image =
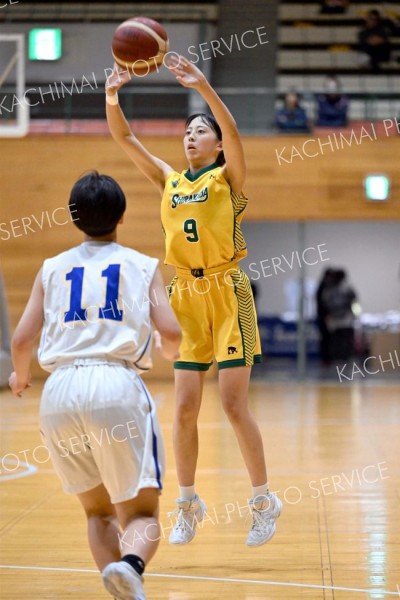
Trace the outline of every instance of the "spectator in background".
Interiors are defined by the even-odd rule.
[[[321,126],[331,126],[335,127],[346,126],[348,122],[347,114],[348,110],[348,97],[341,93],[341,82],[334,76],[328,76],[324,84],[325,93],[318,96],[317,99],[317,120],[316,125]]]
[[[321,5],[320,14],[342,14],[346,12],[348,5],[348,0],[322,0]]]
[[[320,356],[322,363],[327,367],[330,363],[329,340],[329,331],[327,327],[326,320],[327,312],[326,307],[322,299],[324,292],[334,283],[334,270],[331,268],[326,268],[323,274],[317,289],[316,296],[317,322],[320,335]]]
[[[365,26],[360,31],[358,35],[359,39],[360,50],[369,57],[369,66],[374,73],[381,71],[381,62],[387,62],[390,60],[391,48],[389,37],[390,32],[383,21],[379,11],[374,9],[367,14]]]
[[[291,91],[286,94],[283,107],[277,111],[275,119],[278,129],[287,132],[308,132],[310,129],[307,114],[305,110],[300,104],[299,96],[296,92]]]
[[[327,349],[329,361],[338,360],[342,360],[346,361],[354,354],[354,323],[355,317],[353,311],[353,305],[356,301],[356,294],[347,281],[347,275],[344,270],[340,269],[332,272],[320,295],[323,318],[327,333]]]

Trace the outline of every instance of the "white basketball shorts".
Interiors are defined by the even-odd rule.
[[[124,502],[135,497],[142,488],[162,488],[162,478],[165,471],[163,443],[153,401],[140,377],[131,369],[122,364],[93,359],[80,359],[71,364],[59,367],[50,375],[43,389],[40,410],[40,426],[42,435],[50,453],[54,467],[67,493],[77,494],[85,492],[103,483],[109,493],[112,503]]]

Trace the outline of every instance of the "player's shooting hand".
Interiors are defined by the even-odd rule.
[[[32,386],[31,381],[29,376],[28,380],[23,380],[25,381],[18,380],[16,372],[15,371],[11,373],[11,374],[8,381],[13,394],[20,397],[22,396],[22,392],[27,388],[31,387]]]
[[[176,56],[171,54],[165,64],[174,75],[175,75],[178,82],[185,87],[197,89],[207,81],[203,73],[192,63],[183,56],[181,55]]]
[[[123,85],[130,81],[132,77],[132,73],[127,69],[123,69],[115,63],[114,65],[113,72],[109,76],[106,81],[105,86],[105,90],[107,95],[112,95],[116,93]]]

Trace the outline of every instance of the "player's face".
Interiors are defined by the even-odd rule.
[[[218,139],[214,130],[199,117],[195,117],[190,123],[186,130],[184,138],[184,144],[185,154],[190,165],[195,166],[211,164],[215,161],[219,153],[222,149],[222,142]]]

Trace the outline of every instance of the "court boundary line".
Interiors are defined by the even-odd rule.
[[[38,472],[38,467],[29,463],[22,461],[16,462],[9,459],[4,459],[3,457],[2,462],[3,464],[7,464],[15,466],[22,466],[26,469],[22,471],[11,471],[9,475],[4,475],[0,474],[0,482],[18,479],[23,477],[30,476]]]
[[[306,584],[290,582],[280,582],[233,578],[222,578],[207,576],[201,576],[155,573],[146,573],[146,577],[208,581],[228,583],[234,583],[277,586],[329,590],[341,592],[356,592],[369,594],[378,593],[389,596],[398,596],[398,592],[380,589],[352,588],[337,586],[326,586],[315,584]],[[14,565],[0,565],[0,569],[32,570],[43,571],[99,574],[98,570],[90,569],[66,568],[60,567],[50,567]]]

